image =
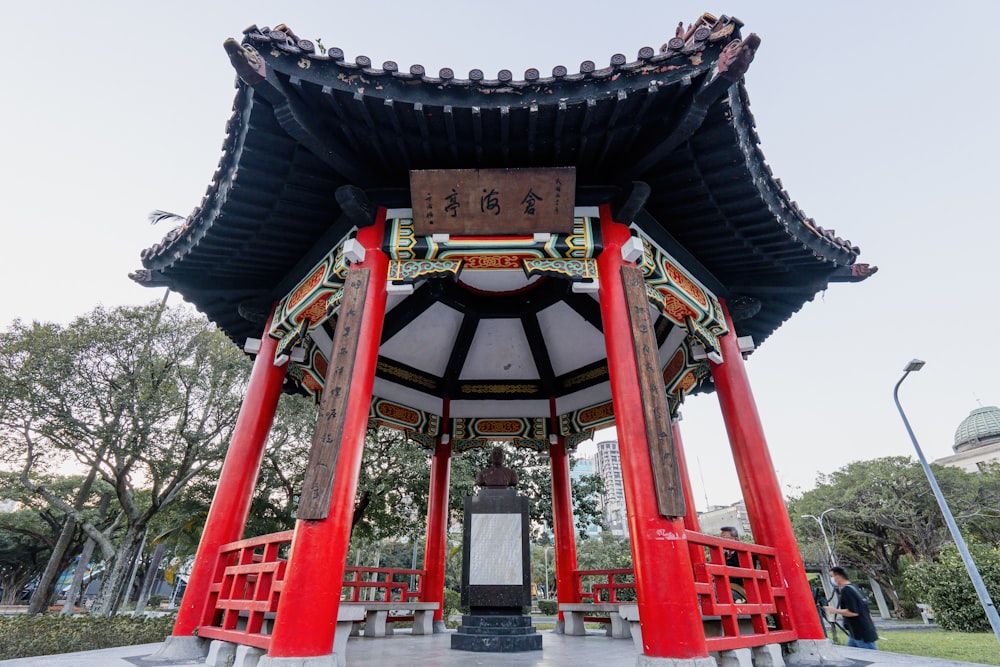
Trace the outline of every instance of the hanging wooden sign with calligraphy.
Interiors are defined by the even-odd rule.
[[[573,228],[576,176],[574,167],[552,168],[461,170],[419,170],[410,172],[410,180],[414,233],[420,235],[445,234],[459,236],[481,236],[532,235],[536,233],[572,234]]]
[[[660,515],[667,517],[685,516],[686,512],[678,465],[675,453],[670,418],[665,389],[659,366],[658,350],[647,298],[645,281],[641,270],[633,266],[623,266],[621,270],[627,307],[629,313],[648,443]]]
[[[370,273],[369,269],[356,269],[348,271],[343,290],[343,298],[340,307],[308,465],[305,474],[297,518],[303,520],[319,520],[328,517],[334,478],[342,437],[352,374],[358,349],[360,331]]]

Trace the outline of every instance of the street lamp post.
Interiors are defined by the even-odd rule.
[[[838,564],[825,530],[823,519],[827,513],[833,511],[837,508],[829,508],[822,512],[819,517],[807,514],[801,516],[804,518],[811,518],[818,523],[827,549],[830,565],[835,566]]]
[[[1000,617],[975,564],[933,473],[924,456],[901,405],[898,396],[899,387],[911,372],[919,371],[924,365],[924,361],[913,359],[906,365],[902,376],[895,386],[893,394],[895,403],[927,478],[966,568],[995,635],[1000,643]]]
[[[548,552],[551,547],[545,546],[543,552],[544,552],[545,574],[545,593],[546,599],[550,599],[549,577],[548,562]]]

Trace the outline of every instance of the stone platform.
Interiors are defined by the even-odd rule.
[[[462,624],[455,633],[451,635],[451,646],[453,650],[496,653],[512,653],[538,650],[542,650],[542,636],[532,624],[532,618],[526,615],[470,614],[462,617]]]

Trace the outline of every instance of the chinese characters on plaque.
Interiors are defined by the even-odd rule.
[[[622,266],[621,271],[624,287],[625,299],[629,314],[647,436],[660,515],[667,517],[685,516],[685,504],[680,483],[680,475],[675,455],[671,422],[662,375],[660,370],[657,345],[650,315],[645,282],[641,270],[633,266]]]
[[[337,319],[330,360],[320,403],[309,460],[304,479],[297,518],[303,520],[319,520],[328,517],[335,471],[344,428],[350,384],[358,348],[360,332],[370,269],[350,269],[343,288],[344,292]]]
[[[535,233],[573,233],[576,178],[574,167],[561,168],[528,169],[440,170],[410,171],[410,183],[415,234],[420,235],[445,234],[461,236],[531,235]]]

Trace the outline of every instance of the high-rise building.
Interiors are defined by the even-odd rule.
[[[595,470],[604,482],[605,491],[600,500],[605,519],[612,534],[622,536],[627,535],[626,509],[620,457],[617,440],[597,442],[597,451],[594,458]]]
[[[575,481],[581,478],[595,474],[595,468],[594,459],[591,457],[578,456],[573,458],[570,474],[571,481]],[[585,531],[589,537],[596,538],[601,534],[601,526],[591,523],[586,526]],[[580,520],[574,513],[574,523],[576,524],[578,533],[580,526]]]

